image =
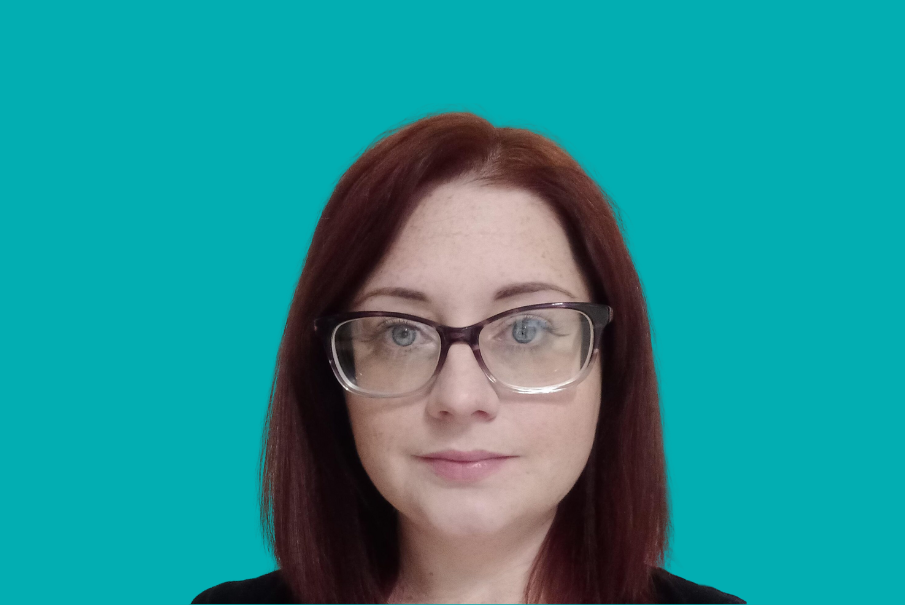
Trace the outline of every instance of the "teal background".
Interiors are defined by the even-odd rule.
[[[903,12],[901,3],[771,2],[318,5],[307,3],[154,3],[7,3],[0,11],[0,252],[2,256],[2,409],[4,598],[11,602],[40,595],[88,601],[186,602],[214,583],[257,576],[274,569],[258,526],[256,473],[264,414],[283,322],[316,220],[338,177],[381,132],[428,113],[452,109],[477,112],[498,125],[526,126],[553,137],[578,159],[615,199],[649,300],[661,386],[674,523],[670,571],[759,603],[796,599],[831,602],[889,597],[901,580],[903,153]]]

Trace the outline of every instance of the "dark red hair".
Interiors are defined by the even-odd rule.
[[[365,151],[339,181],[318,222],[290,308],[279,352],[266,425],[261,472],[262,523],[283,575],[296,597],[307,602],[385,603],[397,578],[399,559],[395,511],[373,486],[357,456],[342,390],[333,375],[312,326],[316,317],[343,311],[386,252],[428,187],[465,175],[487,183],[518,187],[533,192],[551,205],[567,234],[576,260],[592,288],[593,301],[611,305],[615,320],[604,332],[602,347],[602,406],[591,456],[577,483],[560,504],[552,526],[534,564],[525,596],[528,602],[575,603],[644,602],[652,599],[651,567],[662,564],[669,529],[667,487],[658,394],[648,317],[641,286],[608,197],[568,154],[547,138],[523,129],[498,128],[474,114],[452,113],[423,118],[388,134]]]

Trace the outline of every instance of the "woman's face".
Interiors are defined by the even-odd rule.
[[[381,494],[400,512],[401,521],[449,536],[486,536],[533,526],[551,520],[557,505],[573,486],[586,464],[594,438],[601,397],[601,374],[597,357],[586,379],[554,394],[520,394],[496,386],[487,379],[468,344],[452,344],[441,372],[431,385],[417,394],[383,400],[345,393],[357,450],[366,471]],[[591,302],[589,288],[572,256],[569,243],[552,210],[541,199],[526,191],[458,181],[437,187],[422,200],[380,265],[362,286],[350,311],[392,311],[412,314],[455,327],[467,326],[506,310],[535,303],[574,301]],[[508,456],[488,475],[478,478],[451,478],[422,457],[446,450],[470,451],[483,450]],[[496,300],[494,295],[502,288],[541,281],[571,294],[545,288]],[[426,302],[387,294],[367,295],[381,288],[404,288],[422,293]]]

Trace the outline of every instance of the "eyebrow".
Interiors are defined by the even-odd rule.
[[[502,300],[520,295],[548,290],[560,292],[574,299],[574,295],[562,288],[545,282],[525,282],[505,286],[496,291],[493,298],[494,301]],[[369,292],[359,299],[355,304],[359,304],[371,297],[380,296],[392,297],[426,303],[430,303],[430,299],[424,292],[402,287],[382,287]]]

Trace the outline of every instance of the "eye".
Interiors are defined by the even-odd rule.
[[[529,317],[519,317],[512,325],[511,333],[516,342],[523,344],[527,344],[533,341],[537,336],[539,331],[547,328],[547,323],[539,318]]]
[[[415,341],[416,335],[416,329],[412,326],[408,324],[396,324],[390,328],[389,332],[394,343],[403,347],[411,345]]]
[[[550,319],[532,314],[530,315],[521,315],[507,318],[501,321],[495,331],[494,342],[501,346],[516,349],[526,349],[549,344],[548,340],[550,336],[558,336],[555,325]]]
[[[409,348],[415,346],[423,346],[432,345],[435,339],[423,330],[427,327],[399,318],[387,318],[378,325],[374,331],[374,339],[380,345],[391,348]]]

